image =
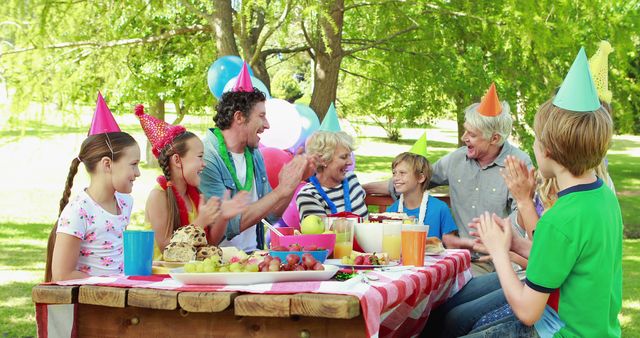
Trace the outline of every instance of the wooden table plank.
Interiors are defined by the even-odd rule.
[[[94,337],[107,338],[136,337],[212,337],[320,337],[365,337],[365,326],[362,315],[349,320],[343,319],[304,317],[295,316],[288,318],[258,317],[239,317],[235,315],[233,309],[212,313],[183,313],[179,310],[168,311],[134,307],[114,308],[92,305],[80,304],[78,309],[77,332],[79,337],[88,338]]]
[[[235,292],[182,292],[178,294],[178,304],[183,309],[190,312],[219,312],[228,308],[232,303],[238,294]]]
[[[254,294],[249,294],[247,295],[241,295],[235,298],[234,303],[234,308],[236,316],[249,316],[272,317],[290,317],[290,300],[293,295]]]
[[[297,294],[292,296],[290,306],[290,311],[291,315],[296,315],[327,318],[352,319],[360,315],[360,304],[358,298],[354,296],[342,295],[320,294],[313,294],[308,293],[304,294]]]
[[[55,304],[68,304],[77,303],[78,299],[78,286],[43,285],[38,285],[32,288],[32,299],[34,303]]]
[[[79,296],[79,303],[123,308],[126,306],[127,290],[128,289],[122,288],[99,286],[85,285],[80,287]]]
[[[178,291],[172,291],[136,288],[129,289],[127,300],[127,304],[130,306],[153,309],[172,310],[177,309],[178,302],[177,299]]]

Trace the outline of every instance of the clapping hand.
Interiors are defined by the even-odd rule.
[[[241,191],[236,194],[233,198],[230,198],[230,191],[226,190],[223,196],[221,205],[221,209],[223,218],[227,220],[245,212],[248,207],[250,198],[249,192],[245,191]]]
[[[535,172],[535,168],[528,169],[525,162],[513,156],[509,155],[505,160],[504,165],[505,166],[500,172],[509,190],[517,202],[518,201],[524,201],[527,199],[532,199],[534,194],[536,185]]]
[[[193,223],[199,227],[203,228],[210,224],[214,222],[219,215],[220,211],[220,198],[213,196],[207,200],[206,200],[201,193],[199,203],[198,214],[195,221]]]
[[[491,215],[487,212],[486,212],[480,216],[478,225],[477,226],[478,233],[482,242],[489,254],[494,255],[504,252],[508,252],[510,250],[512,241],[512,230],[509,218],[502,219],[494,214]]]

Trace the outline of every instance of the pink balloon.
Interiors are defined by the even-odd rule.
[[[303,186],[307,184],[306,182],[301,182],[294,192],[292,199],[287,207],[283,213],[282,217],[282,221],[284,221],[288,227],[292,227],[300,230],[300,218],[299,213],[297,208],[296,199],[299,192]]]
[[[259,150],[263,156],[268,179],[270,184],[272,188],[276,188],[279,184],[278,175],[282,167],[287,163],[293,159],[293,155],[286,151],[275,148],[263,147],[264,148],[259,148]]]

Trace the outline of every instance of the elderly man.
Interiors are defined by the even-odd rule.
[[[227,226],[226,237],[220,245],[234,246],[246,251],[252,251],[264,248],[264,229],[260,221],[266,217],[275,222],[288,205],[298,184],[313,171],[315,162],[300,154],[283,167],[279,175],[279,185],[273,190],[268,181],[264,161],[260,152],[255,150],[259,146],[260,134],[270,126],[266,118],[265,103],[266,99],[264,94],[252,86],[245,63],[236,85],[232,91],[223,94],[216,108],[217,114],[214,118],[216,127],[207,131],[204,143],[204,154],[205,168],[201,175],[200,189],[207,199],[212,196],[223,197],[228,190],[232,196],[243,190],[249,192],[251,203],[245,212],[230,220]]]
[[[513,224],[517,224],[517,204],[501,177],[500,171],[504,166],[504,161],[509,154],[523,160],[529,166],[533,165],[527,154],[510,144],[507,140],[512,128],[512,120],[508,103],[499,101],[494,84],[493,83],[480,103],[474,103],[465,109],[465,132],[462,138],[465,145],[440,159],[434,164],[430,187],[445,185],[449,186],[453,217],[458,228],[460,239],[454,247],[473,249],[475,243],[470,234],[469,223],[486,210],[501,217],[511,217]],[[395,191],[392,181],[363,184],[367,193],[390,193],[395,199]],[[494,271],[492,264],[483,262],[474,262],[473,267],[474,276]],[[522,228],[517,230],[524,234]]]

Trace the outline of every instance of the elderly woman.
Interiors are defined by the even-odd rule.
[[[364,217],[368,214],[367,207],[365,203],[365,193],[356,176],[353,172],[349,172],[348,168],[352,165],[351,154],[353,150],[353,140],[348,134],[340,132],[317,131],[306,142],[306,153],[317,158],[316,174],[310,178],[310,182],[305,185],[298,193],[296,201],[301,220],[310,214],[323,215],[330,215],[345,211]]]

